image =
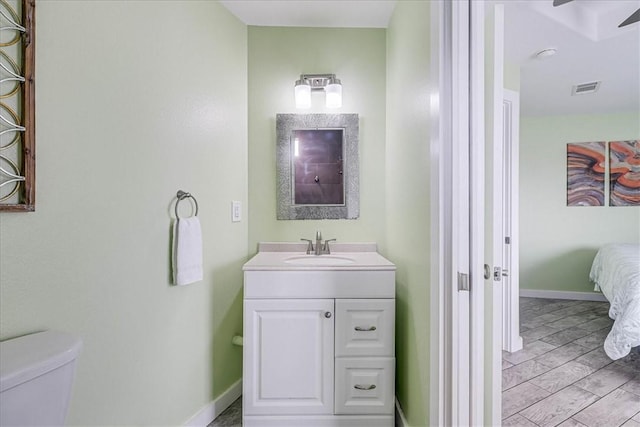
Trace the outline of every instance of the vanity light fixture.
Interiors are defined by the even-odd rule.
[[[301,74],[300,79],[295,82],[295,99],[297,108],[310,108],[311,104],[311,91],[324,91],[326,96],[326,108],[340,108],[342,105],[342,88],[341,81],[336,78],[335,74]]]

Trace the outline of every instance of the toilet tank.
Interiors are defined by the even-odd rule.
[[[75,370],[76,360],[82,345],[81,339],[65,333],[56,331],[44,331],[0,342],[0,426],[64,426],[70,399]]]

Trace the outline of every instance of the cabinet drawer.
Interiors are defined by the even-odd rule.
[[[394,408],[394,380],[395,358],[337,358],[335,362],[335,414],[393,414]]]
[[[395,334],[395,299],[337,299],[335,308],[336,316],[335,344],[336,356],[394,356],[395,352],[394,340]]]

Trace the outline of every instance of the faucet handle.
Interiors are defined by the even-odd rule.
[[[305,241],[308,242],[306,253],[307,254],[312,254],[310,253],[314,250],[313,248],[313,244],[311,239],[306,239],[302,238],[301,241]]]
[[[329,242],[334,241],[336,241],[335,237],[334,239],[329,239],[325,240],[324,244],[323,253],[325,254],[329,254],[331,253],[330,250]]]

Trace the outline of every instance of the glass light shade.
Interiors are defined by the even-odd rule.
[[[311,87],[309,83],[303,80],[297,80],[295,87],[295,98],[296,108],[310,108],[311,104]]]
[[[339,80],[333,79],[325,86],[326,100],[326,107],[331,108],[338,108],[342,107],[342,86]]]

